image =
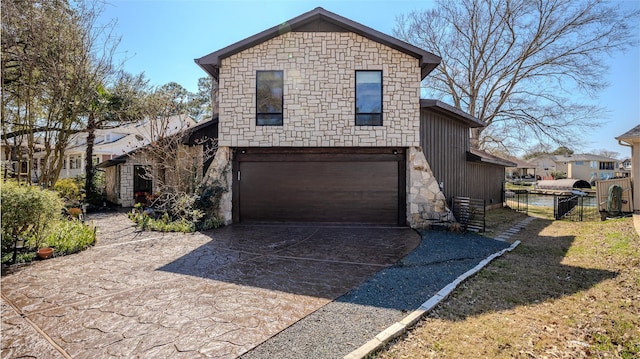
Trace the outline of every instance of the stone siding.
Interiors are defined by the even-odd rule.
[[[120,186],[120,193],[119,204],[123,207],[131,207],[135,204],[134,193],[134,165],[143,163],[136,163],[134,164],[132,159],[130,158],[126,163],[120,164],[121,168]]]
[[[441,222],[450,222],[455,220],[452,213],[447,205],[445,197],[440,188],[438,181],[434,176],[426,159],[420,147],[411,147],[408,152],[407,161],[407,222],[413,228],[428,228],[431,224]]]
[[[211,187],[219,187],[225,189],[220,198],[216,210],[216,218],[224,222],[225,225],[231,224],[233,220],[232,215],[232,182],[233,178],[232,167],[232,150],[228,147],[218,147],[213,160],[205,176],[204,181],[205,185]]]
[[[419,146],[420,76],[419,60],[411,56],[353,33],[343,32],[289,32],[238,53],[222,60],[220,71],[219,96],[219,146],[269,147],[273,146],[294,147],[358,147]],[[355,126],[355,70],[383,70],[383,126]],[[256,126],[256,74],[257,70],[284,70],[284,103],[283,126]]]

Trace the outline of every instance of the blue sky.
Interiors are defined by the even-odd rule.
[[[194,63],[195,59],[222,48],[320,6],[330,11],[387,34],[391,35],[398,15],[434,6],[431,0],[416,1],[404,0],[330,0],[326,1],[284,0],[277,1],[217,0],[182,1],[177,0],[110,0],[102,16],[104,20],[117,19],[116,33],[123,37],[118,49],[118,57],[127,59],[125,69],[132,73],[144,72],[155,86],[175,81],[191,91],[197,90],[197,79],[207,74]],[[604,125],[576,141],[585,144],[578,149],[578,153],[601,149],[619,152],[622,157],[630,157],[630,148],[617,145],[615,138],[640,123],[640,46],[610,59],[610,69],[607,79],[611,86],[596,99],[591,100],[608,109],[607,118],[603,118]],[[629,0],[620,2],[626,8],[640,8],[640,1]]]

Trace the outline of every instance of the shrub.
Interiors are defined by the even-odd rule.
[[[20,185],[16,182],[11,180],[3,182],[0,188],[2,231],[2,252],[5,253],[13,249],[13,243],[15,238],[21,236],[29,239],[37,244],[43,239],[45,229],[51,220],[60,219],[64,205],[62,201],[55,192],[47,190],[43,190],[36,186],[24,185]]]
[[[169,214],[165,213],[160,216],[156,217],[154,212],[150,211],[139,212],[134,210],[135,211],[130,212],[128,216],[138,226],[143,230],[147,230],[165,232],[178,232],[187,233],[194,232],[196,228],[195,223],[185,219],[171,220]]]
[[[59,220],[52,223],[47,229],[44,239],[44,243],[49,246],[54,247],[56,255],[65,255],[75,253],[85,249],[95,244],[96,234],[94,229],[77,220]]]
[[[80,187],[77,181],[71,178],[65,178],[57,181],[52,189],[55,191],[66,201],[64,202],[76,203],[81,200],[81,194]]]

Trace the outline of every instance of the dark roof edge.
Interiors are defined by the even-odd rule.
[[[421,74],[422,80],[434,69],[438,66],[441,61],[440,57],[427,51],[361,24],[326,10],[321,7],[317,7],[290,20],[282,23],[216,51],[202,57],[194,60],[201,68],[215,78],[218,78],[218,69],[220,65],[220,60],[287,32],[293,31],[297,28],[302,26],[319,18],[344,28],[365,37],[410,55],[420,60]]]
[[[121,163],[125,163],[129,157],[130,156],[137,150],[140,148],[138,148],[131,151],[108,160],[102,162],[96,165],[95,167],[99,169],[107,168]]]
[[[480,150],[474,149],[470,149],[467,153],[467,159],[468,161],[485,163],[507,167],[516,167],[517,165],[516,163],[500,158]]]
[[[181,143],[185,145],[189,145],[192,141],[192,138],[195,133],[200,130],[208,127],[213,125],[218,126],[219,120],[217,116],[208,120],[201,122],[197,125],[185,131],[184,135],[183,135]]]
[[[420,99],[420,108],[434,108],[438,110],[442,111],[454,116],[454,118],[468,125],[473,128],[482,127],[488,126],[486,123],[463,111],[445,103],[438,100],[432,99]]]

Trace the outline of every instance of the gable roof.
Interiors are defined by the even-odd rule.
[[[438,100],[432,99],[420,99],[420,107],[433,109],[440,112],[443,112],[447,115],[457,120],[462,122],[470,127],[470,128],[485,127],[486,123],[463,111],[445,103]]]
[[[440,64],[441,58],[431,53],[393,37],[358,23],[326,10],[320,6],[312,10],[238,42],[194,60],[201,68],[214,78],[218,79],[219,68],[223,59],[288,32],[353,32],[371,40],[385,45],[414,57],[420,61],[421,77],[423,79]]]

